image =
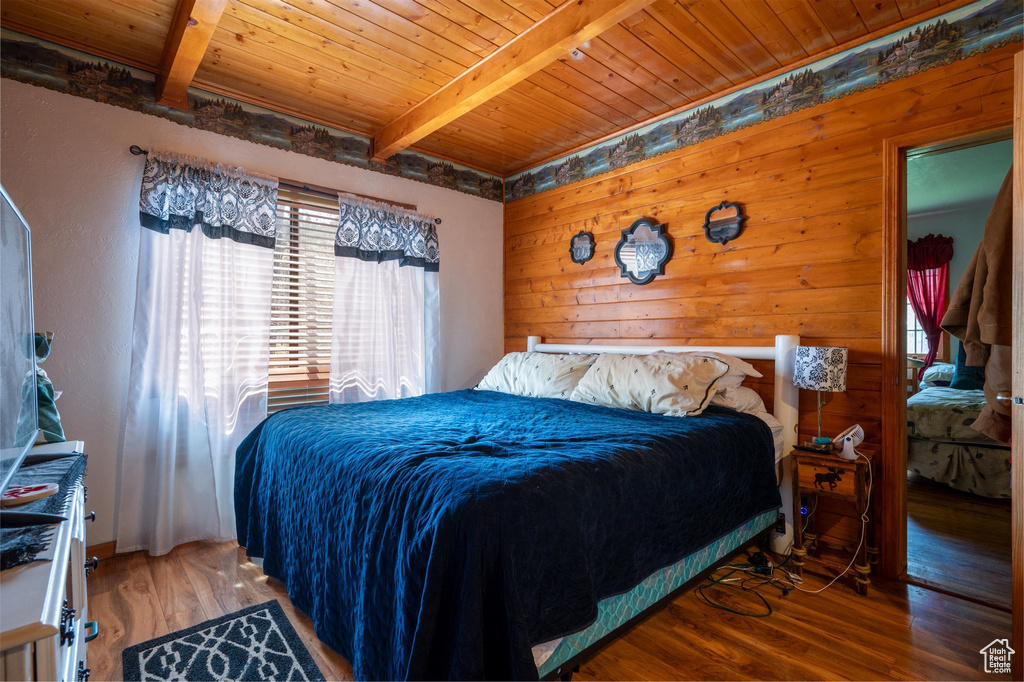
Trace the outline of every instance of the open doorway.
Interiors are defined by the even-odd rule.
[[[993,138],[908,150],[905,163],[907,260],[907,286],[903,301],[906,312],[906,397],[907,401],[906,494],[907,579],[921,584],[1009,610],[1012,576],[1010,477],[1010,446],[971,428],[985,406],[984,367],[971,367],[959,340],[936,329],[947,304],[962,279],[983,236],[987,219],[1012,162],[1013,146],[1007,130],[1006,139]]]

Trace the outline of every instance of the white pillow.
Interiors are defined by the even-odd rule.
[[[504,356],[486,375],[476,388],[480,390],[489,390],[529,397],[568,399],[576,386],[596,359],[596,355],[580,355],[521,352],[512,352]]]
[[[768,412],[759,394],[749,387],[739,386],[722,388],[714,395],[711,404],[729,408],[746,413]]]
[[[676,416],[698,415],[706,408],[715,392],[715,383],[729,372],[729,365],[717,359],[688,354],[655,353],[650,355],[610,354],[599,355],[593,366],[578,384],[570,397],[574,401]]]
[[[723,362],[729,366],[729,370],[725,377],[719,380],[716,385],[719,390],[727,388],[732,388],[739,387],[747,376],[755,378],[760,378],[764,376],[747,362],[733,356],[715,352],[707,351],[693,351],[686,353],[691,355],[714,358]]]
[[[751,414],[758,417],[768,425],[772,433],[775,450],[776,462],[780,459],[783,446],[783,426],[775,417],[768,412],[759,394],[749,387],[739,386],[726,388],[718,391],[713,398],[711,404],[729,408],[745,413]]]
[[[923,372],[919,386],[922,390],[927,387],[944,386],[948,386],[952,382],[955,371],[955,365],[942,362],[935,362]]]

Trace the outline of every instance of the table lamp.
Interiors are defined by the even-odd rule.
[[[823,450],[830,449],[831,439],[821,435],[821,410],[824,403],[821,395],[823,391],[834,392],[844,392],[846,388],[848,349],[840,347],[820,347],[798,346],[796,352],[793,384],[799,388],[817,391],[817,436],[813,440],[814,445]]]

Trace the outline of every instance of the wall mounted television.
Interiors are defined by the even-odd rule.
[[[0,201],[0,491],[4,490],[38,436],[38,418],[35,374],[36,370],[32,289],[30,235],[29,227],[4,188],[0,186],[2,197]]]

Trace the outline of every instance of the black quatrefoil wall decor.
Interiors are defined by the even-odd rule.
[[[570,247],[569,251],[573,262],[582,265],[591,259],[594,255],[595,241],[592,232],[580,231],[570,241]]]
[[[614,260],[620,268],[621,276],[627,278],[632,282],[639,285],[647,284],[657,276],[664,274],[665,266],[672,254],[672,243],[664,230],[665,226],[646,218],[639,218],[629,228],[622,230],[620,239],[614,251]]]
[[[745,218],[742,214],[741,208],[738,204],[723,201],[712,208],[707,212],[703,227],[708,241],[715,242],[723,245],[739,236]]]

